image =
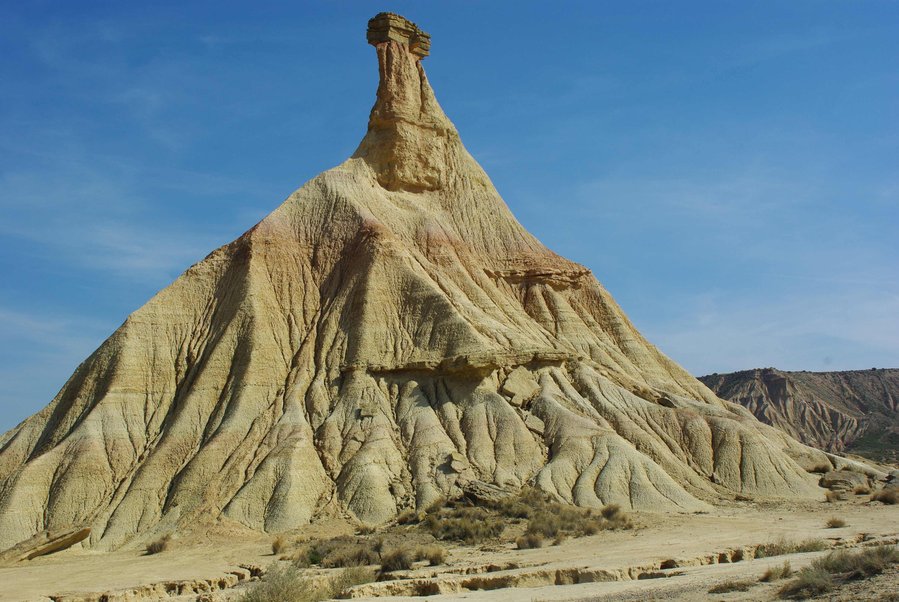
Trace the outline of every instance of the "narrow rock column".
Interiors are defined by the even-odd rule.
[[[364,158],[375,172],[379,183],[386,189],[393,191],[401,190],[419,192],[441,188],[445,178],[450,143],[458,140],[458,134],[438,104],[421,64],[421,59],[429,54],[431,37],[406,18],[390,13],[381,13],[369,21],[367,39],[377,50],[379,66],[379,83],[376,101],[370,115],[368,132],[353,157]]]

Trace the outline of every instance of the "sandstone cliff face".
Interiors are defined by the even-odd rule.
[[[636,509],[695,510],[735,494],[782,497],[819,495],[805,468],[824,460],[823,454],[756,420],[748,410],[722,400],[646,341],[587,269],[549,251],[517,222],[440,108],[422,68],[420,50],[390,38],[376,43],[381,79],[367,134],[352,158],[308,182],[254,228],[194,266],[135,313],[82,365],[48,406],[0,439],[0,548],[44,530],[79,524],[92,527],[90,544],[107,549],[179,527],[229,519],[259,530],[282,531],[327,515],[344,514],[369,524],[384,523],[405,507],[422,507],[476,479],[515,488],[530,483],[566,501],[589,507],[614,502]]]
[[[701,381],[722,397],[743,405],[762,421],[774,425],[807,444],[833,452],[854,452],[879,460],[896,460],[899,456],[899,369],[886,369],[834,372],[786,372],[768,368],[699,377]]]

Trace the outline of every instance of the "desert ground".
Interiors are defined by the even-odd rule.
[[[473,547],[439,542],[448,554],[444,565],[432,567],[419,561],[410,569],[381,576],[382,580],[352,587],[343,594],[358,599],[422,600],[425,594],[428,600],[773,600],[787,579],[764,584],[758,580],[768,568],[782,566],[786,559],[796,571],[828,552],[818,551],[754,558],[757,546],[778,542],[824,541],[827,547],[856,549],[899,542],[899,506],[870,502],[868,496],[855,496],[845,501],[780,505],[741,502],[703,514],[629,514],[633,528],[605,531],[534,549],[517,549],[513,538],[524,529],[524,521],[512,521],[499,539]],[[142,548],[105,553],[75,548],[0,570],[0,601],[73,601],[155,600],[190,601],[238,600],[265,580],[263,574],[293,563],[294,552],[305,542],[327,535],[354,532],[349,524],[337,521],[290,533],[278,555],[272,553],[272,540],[220,523],[206,532],[178,538],[164,551],[150,556]],[[899,574],[895,566],[877,577],[851,582],[821,598],[826,600],[891,599],[899,585]],[[386,539],[386,548],[412,542],[435,541],[417,525],[397,525],[364,537]],[[750,581],[747,591],[709,594],[716,585]],[[298,571],[312,584],[316,577],[343,570],[312,567]],[[841,528],[828,528],[826,522],[834,516],[846,522]]]

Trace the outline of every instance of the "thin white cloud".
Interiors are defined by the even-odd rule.
[[[786,299],[772,299],[766,305],[755,300],[732,297],[722,294],[699,294],[668,299],[680,307],[677,317],[663,324],[646,325],[645,332],[660,348],[697,375],[771,366],[786,369],[833,370],[899,366],[899,292],[874,293],[836,290],[830,295],[815,294],[799,295]]]
[[[199,207],[214,204],[218,197],[243,194],[253,199],[255,183],[228,176],[177,169],[152,169],[124,159],[96,156],[81,158],[73,145],[52,153],[37,153],[39,160],[27,169],[0,171],[0,236],[31,242],[39,252],[52,257],[54,263],[108,272],[113,276],[161,283],[168,280],[218,246],[227,242],[251,225],[241,221],[247,209],[235,210],[241,215],[215,214],[214,219],[197,222],[197,211],[191,212],[191,222],[154,211],[156,197],[181,197]]]
[[[0,432],[4,432],[49,403],[74,370],[113,330],[114,326],[79,315],[60,314],[47,311],[24,311],[19,308],[0,306]]]

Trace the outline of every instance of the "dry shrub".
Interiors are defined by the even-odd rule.
[[[577,528],[575,535],[582,536],[587,536],[594,535],[603,529],[606,524],[601,520],[590,518],[585,518],[583,522]],[[565,531],[559,533],[556,537],[565,537]]]
[[[793,571],[789,561],[784,561],[783,566],[775,566],[767,569],[760,579],[761,582],[771,582],[787,578],[793,575]]]
[[[444,508],[437,513],[429,514],[422,523],[425,529],[440,540],[458,540],[470,545],[480,543],[486,540],[496,538],[502,533],[504,526],[502,521],[481,508],[464,507],[450,509]]]
[[[341,593],[353,586],[371,582],[375,580],[376,576],[372,569],[364,567],[351,567],[343,570],[337,576],[331,577],[327,595],[324,599],[328,599],[340,597]]]
[[[819,463],[811,468],[808,472],[822,474],[829,472],[833,469],[832,465],[828,463]]]
[[[828,490],[825,494],[825,498],[828,503],[832,503],[843,500],[843,492],[834,490]]]
[[[624,515],[619,504],[608,504],[601,509],[600,513],[603,518],[610,521],[620,520]]]
[[[530,519],[535,513],[544,509],[552,503],[548,495],[532,487],[525,487],[516,496],[503,499],[493,503],[491,507],[504,517],[511,518]]]
[[[286,539],[281,535],[276,536],[271,544],[272,554],[277,556],[286,549],[287,545]]]
[[[445,564],[446,560],[446,554],[442,547],[435,545],[428,545],[430,546],[419,547],[415,554],[415,561],[427,560],[430,566],[436,566]]]
[[[755,552],[755,558],[762,558],[790,554],[825,550],[830,547],[828,543],[821,539],[811,539],[800,541],[790,542],[783,539],[776,541],[763,544],[758,547]]]
[[[880,573],[899,562],[899,550],[891,546],[879,546],[853,552],[843,550],[832,552],[824,557],[813,561],[811,565],[801,570],[795,580],[785,585],[779,592],[780,597],[802,599],[822,594],[832,590],[838,585],[847,581],[871,577]]]
[[[413,560],[413,556],[406,548],[397,548],[385,554],[382,558],[380,572],[387,573],[402,570],[407,570],[412,568]]]
[[[867,495],[871,493],[870,487],[863,485],[856,485],[852,492],[856,495]]]
[[[531,549],[543,547],[543,536],[538,533],[527,533],[516,539],[516,545],[518,549]]]
[[[780,597],[792,599],[804,599],[822,594],[832,590],[835,586],[833,578],[828,572],[821,569],[812,566],[802,569],[794,580],[788,583],[781,588],[778,593]]]
[[[837,517],[832,517],[827,520],[826,525],[827,528],[840,528],[845,527],[847,523],[844,519]]]
[[[883,489],[875,492],[871,497],[871,501],[880,502],[884,504],[893,505],[899,503],[899,489],[889,488],[891,489]]]
[[[146,554],[149,555],[157,554],[165,551],[169,548],[171,540],[171,535],[167,534],[146,545]]]
[[[755,582],[747,580],[730,580],[717,585],[708,590],[708,592],[713,594],[726,593],[738,591],[742,592],[748,590],[757,584]]]
[[[261,581],[239,598],[239,602],[268,602],[274,600],[304,600],[303,596],[308,596],[313,593],[308,591],[298,571],[293,567],[270,568]],[[311,597],[306,597],[305,600],[315,600]]]
[[[428,505],[424,510],[425,514],[429,514],[438,512],[446,506],[448,502],[447,498],[443,497],[439,497]]]
[[[630,520],[617,504],[611,504],[602,508],[598,517],[593,515],[592,511],[556,503],[547,503],[544,507],[531,513],[526,532],[530,534],[538,534],[546,538],[556,538],[562,535],[569,535],[580,536],[593,535],[603,530],[629,529],[633,527]]]
[[[367,566],[378,564],[380,560],[380,552],[383,544],[382,540],[369,540],[344,536],[316,542],[301,552],[294,563],[298,567],[304,567],[312,565],[319,565],[325,568],[338,568]]]
[[[533,516],[529,519],[526,531],[527,534],[538,535],[544,537],[554,537],[558,535],[562,529],[561,524],[561,520],[558,515],[548,512],[542,512]]]
[[[542,491],[529,487],[521,490],[518,495],[485,504],[481,507],[459,506],[451,503],[429,512],[422,522],[424,528],[439,539],[447,540],[454,539],[470,544],[475,544],[500,536],[507,519],[527,519],[528,523],[526,530],[527,535],[539,535],[545,539],[562,539],[566,536],[577,536],[592,535],[602,530],[634,528],[630,519],[616,503],[605,506],[597,517],[591,510],[557,502]]]
[[[413,509],[406,509],[401,512],[397,517],[396,522],[401,525],[409,524],[413,524],[419,522],[419,517],[417,512]]]
[[[832,552],[826,556],[813,562],[816,565],[832,574],[847,574],[851,578],[868,577],[879,574],[892,565],[899,562],[899,550],[891,546],[876,546],[853,552],[843,550]]]
[[[352,586],[373,581],[376,577],[372,569],[354,568],[348,568],[333,576],[320,586],[310,589],[308,584],[302,577],[301,573],[293,566],[269,569],[264,578],[238,599],[239,602],[268,602],[277,601],[304,602],[319,602],[337,597],[345,590]]]

